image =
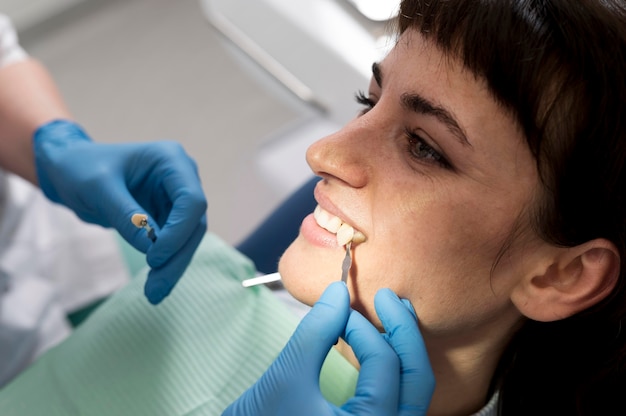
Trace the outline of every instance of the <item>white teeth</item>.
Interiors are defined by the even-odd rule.
[[[332,233],[337,233],[340,229],[342,225],[342,221],[337,217],[332,217],[328,223],[326,229]]]
[[[341,219],[332,215],[323,209],[319,205],[315,207],[314,216],[318,224],[318,225],[332,233],[337,233],[342,223]]]
[[[314,217],[319,226],[337,235],[337,241],[340,246],[343,246],[352,241],[356,243],[360,243],[365,241],[365,237],[362,233],[355,231],[353,227],[345,223],[343,223],[341,219],[332,215],[317,205],[314,211]]]

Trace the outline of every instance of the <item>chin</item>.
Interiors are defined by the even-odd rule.
[[[317,301],[327,286],[332,282],[340,279],[340,270],[341,260],[336,261],[337,266],[333,273],[328,272],[330,265],[335,263],[332,259],[328,259],[328,253],[324,253],[320,254],[317,250],[311,250],[297,238],[287,249],[281,257],[278,266],[278,270],[281,276],[284,287],[292,296],[301,302],[311,306]]]

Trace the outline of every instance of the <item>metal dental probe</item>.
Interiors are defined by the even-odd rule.
[[[352,262],[351,253],[351,242],[348,242],[345,247],[346,247],[346,254],[342,263],[342,275],[341,279],[344,283],[348,280],[347,279]]]

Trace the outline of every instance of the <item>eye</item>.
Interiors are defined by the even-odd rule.
[[[374,107],[376,103],[362,91],[359,91],[355,93],[355,99],[357,103],[365,107],[359,112],[359,116],[365,114]]]
[[[450,168],[451,166],[446,159],[420,136],[416,133],[408,130],[406,130],[407,142],[407,149],[411,157],[421,162],[426,162],[435,163],[445,168]]]

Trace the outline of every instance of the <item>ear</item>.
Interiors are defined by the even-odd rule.
[[[614,288],[620,274],[620,255],[614,244],[605,239],[596,239],[572,248],[557,248],[553,255],[543,268],[528,275],[517,284],[512,293],[511,299],[521,313],[531,319],[539,321],[552,321],[566,318],[594,305],[606,297]]]

